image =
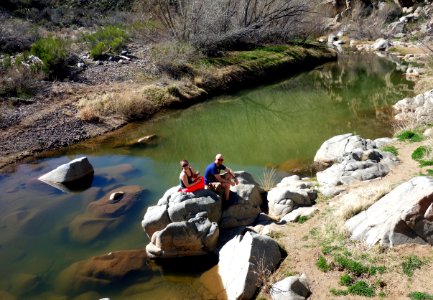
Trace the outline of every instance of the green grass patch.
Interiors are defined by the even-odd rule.
[[[125,30],[119,27],[115,26],[107,26],[101,28],[93,34],[84,35],[84,40],[88,42],[90,46],[90,55],[95,59],[97,59],[104,55],[109,54],[118,54],[123,47],[125,46],[129,35]]]
[[[396,156],[398,155],[398,151],[396,147],[391,145],[387,145],[389,146],[385,146],[380,150],[387,152],[388,152]]]
[[[420,160],[419,162],[419,166],[422,167],[429,166],[433,166],[433,161],[429,160],[425,161],[427,160]]]
[[[354,295],[358,295],[368,297],[374,297],[375,295],[375,291],[374,287],[369,285],[369,284],[364,281],[360,280],[361,281],[358,281],[352,285],[348,287],[348,293]]]
[[[325,257],[321,255],[316,262],[316,267],[317,265],[318,269],[324,272],[330,271],[332,269],[330,263],[329,265]]]
[[[346,286],[350,286],[354,281],[354,279],[348,274],[344,274],[340,276],[340,280],[339,281],[341,285]]]
[[[433,300],[433,295],[431,294],[426,293],[417,291],[416,292],[412,292],[407,295],[411,300]]]
[[[420,269],[423,264],[424,264],[422,260],[417,256],[416,255],[413,255],[406,257],[404,261],[402,263],[402,267],[403,273],[409,277],[412,277],[414,272],[416,269]]]
[[[406,130],[400,133],[396,136],[399,141],[404,141],[406,140],[412,142],[419,142],[423,140],[422,136],[419,134],[412,131]]]
[[[416,148],[411,155],[412,159],[418,161],[425,157],[426,153],[427,155],[428,150],[426,146],[421,146],[417,148]]]
[[[346,290],[344,290],[332,288],[331,290],[330,288],[330,292],[332,295],[339,296],[344,296],[348,295],[348,291]]]
[[[345,257],[341,255],[338,255],[334,258],[336,263],[340,268],[345,270],[349,272],[358,277],[364,274],[369,274],[369,268],[361,263],[349,258]]]

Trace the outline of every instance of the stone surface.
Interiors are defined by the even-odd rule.
[[[305,274],[300,275],[302,276],[291,276],[284,279],[273,284],[270,293],[273,300],[302,300],[306,299],[311,295],[310,286]]]
[[[352,239],[364,241],[366,244],[371,246],[377,244],[390,247],[406,243],[433,244],[433,179],[429,177],[416,177],[402,184],[376,202],[371,207],[348,220],[345,224],[346,227],[351,234]]]
[[[186,256],[204,255],[214,251],[217,245],[219,234],[219,229],[217,223],[211,222],[206,217],[196,217],[187,221],[170,223],[163,230],[155,232],[152,236],[151,242],[146,248],[147,252],[150,257],[162,257],[166,258]]]
[[[395,118],[397,121],[412,120],[416,120],[421,123],[428,124],[433,122],[433,89],[422,94],[420,94],[412,98],[406,98],[399,101],[393,106],[395,113]]]
[[[247,232],[242,236],[237,236],[224,245],[219,254],[218,272],[225,290],[228,299],[251,299],[254,295],[258,287],[261,283],[259,278],[274,271],[281,259],[281,253],[278,245],[274,240],[269,237],[260,235],[251,232]]]
[[[304,217],[309,218],[313,216],[318,210],[317,208],[313,207],[300,207],[296,209],[287,214],[281,218],[281,221],[292,222],[296,222],[300,217]]]
[[[297,207],[304,206],[311,206],[317,197],[317,191],[311,188],[312,184],[311,182],[301,180],[297,175],[283,178],[281,182],[277,184],[277,186],[273,188],[268,192],[267,197],[269,208],[269,213],[273,216],[278,218],[287,214]]]
[[[59,183],[65,183],[77,180],[86,176],[93,174],[94,170],[92,166],[86,157],[81,157],[83,158],[78,158],[66,164],[64,164],[49,172],[39,177],[39,180],[44,181],[49,181]]]

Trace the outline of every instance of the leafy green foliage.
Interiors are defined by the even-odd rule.
[[[339,267],[348,271],[356,276],[359,276],[363,274],[368,274],[370,269],[359,262],[358,262],[352,259],[345,257],[341,255],[337,255],[335,258],[335,261]]]
[[[316,265],[321,271],[326,272],[330,270],[331,270],[331,265],[329,265],[325,257],[321,255],[316,262]]]
[[[416,292],[412,292],[407,295],[411,300],[433,300],[433,295],[431,294],[426,293],[417,291]]]
[[[93,58],[97,59],[106,54],[111,53],[119,53],[121,49],[125,46],[128,36],[127,32],[125,30],[115,26],[107,26],[99,29],[99,30],[92,34],[85,35],[84,38],[90,45],[91,50],[90,54]]]
[[[413,276],[414,271],[417,269],[422,268],[420,267],[424,264],[419,257],[415,255],[411,255],[411,256],[406,257],[402,264],[403,273],[409,277]]]
[[[400,133],[396,136],[398,140],[402,141],[407,140],[411,142],[418,142],[423,140],[421,139],[423,139],[421,135],[412,131],[406,130]]]
[[[57,65],[61,64],[68,56],[67,43],[65,40],[57,38],[52,37],[48,37],[37,40],[31,47],[31,53],[36,56],[40,58],[44,64],[42,68],[45,72],[55,69]]]
[[[390,146],[386,146],[382,147],[382,151],[388,152],[396,156],[398,155],[398,151],[396,147],[391,145]]]

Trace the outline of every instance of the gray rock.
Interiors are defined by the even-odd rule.
[[[171,222],[168,215],[167,206],[161,205],[155,206],[149,206],[142,221],[142,227],[146,233],[150,239],[155,232],[163,229]]]
[[[270,293],[273,300],[302,300],[306,299],[311,295],[310,286],[305,274],[300,275],[302,276],[291,276],[273,284]]]
[[[301,217],[305,217],[309,218],[317,212],[319,210],[315,207],[300,207],[294,210],[282,217],[281,221],[291,222],[295,222]]]
[[[355,240],[361,240],[371,246],[377,244],[390,247],[402,244],[409,243],[428,244],[433,245],[433,179],[428,177],[416,177],[400,185],[375,203],[371,207],[348,220],[345,224],[345,226],[351,234],[351,238]]]
[[[222,213],[221,219],[219,224],[221,228],[229,228],[248,225],[252,224],[260,213],[262,203],[261,188],[254,184],[251,184],[240,176],[239,184],[231,187],[231,196],[234,200],[235,204],[228,206]]]
[[[376,42],[372,45],[372,49],[378,51],[384,51],[391,47],[391,42],[385,39],[381,38],[380,38],[375,41]]]
[[[149,257],[160,257],[165,258],[185,256],[192,256],[208,254],[216,249],[219,233],[219,229],[217,223],[208,221],[210,220],[201,216],[187,221],[170,223],[163,230],[155,232],[152,236],[151,242],[146,248]]]
[[[419,122],[423,124],[428,124],[433,122],[433,89],[422,94],[420,94],[412,98],[406,98],[399,101],[393,106],[395,113],[395,119],[399,121],[410,120],[415,119]]]
[[[228,299],[252,299],[258,287],[262,284],[261,279],[266,278],[274,271],[281,259],[281,253],[278,245],[274,240],[269,237],[256,234],[248,231],[244,236],[237,236],[224,245],[219,254],[218,271]]]
[[[66,164],[64,164],[49,172],[37,178],[42,181],[46,181],[58,183],[67,183],[73,181],[78,180],[86,176],[93,174],[94,170],[92,166],[86,157],[81,157],[74,160]]]

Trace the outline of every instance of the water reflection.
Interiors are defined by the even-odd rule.
[[[140,226],[140,221],[148,206],[154,204],[168,188],[178,183],[179,160],[187,158],[195,168],[202,171],[218,152],[224,153],[227,165],[236,170],[246,170],[258,178],[266,165],[278,167],[280,176],[308,166],[321,143],[333,135],[354,132],[368,138],[390,135],[388,107],[409,93],[412,87],[393,64],[373,56],[341,56],[339,61],[327,64],[279,83],[241,92],[196,105],[187,110],[169,112],[143,124],[132,124],[117,132],[73,147],[52,157],[42,158],[37,162],[18,166],[14,172],[0,175],[0,263],[2,274],[10,274],[10,278],[0,281],[0,298],[2,290],[14,294],[24,277],[40,283],[25,295],[26,300],[46,298],[55,288],[55,278],[64,270],[76,262],[111,251],[126,249],[142,249],[148,241]],[[116,188],[137,185],[146,189],[139,205],[129,212],[123,223],[111,231],[103,232],[95,239],[82,244],[71,237],[70,227],[76,217],[85,213],[89,204],[102,198]],[[206,296],[196,278],[201,271],[187,273],[184,268],[174,270],[163,266],[160,273],[145,281],[116,287],[105,294],[88,290],[93,298],[111,295],[115,299],[166,298],[175,297],[198,298]],[[60,165],[85,154],[96,170],[90,188],[83,191],[60,190],[38,181],[38,177]],[[134,140],[154,133],[159,137],[147,145],[131,145]],[[196,264],[206,269],[205,264]],[[58,292],[60,297],[66,294]]]

